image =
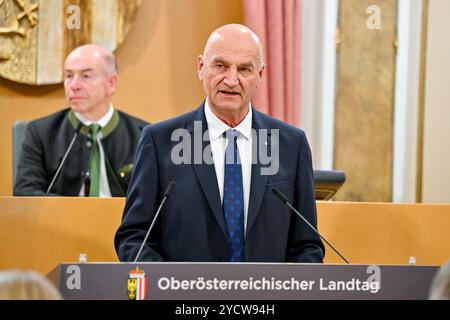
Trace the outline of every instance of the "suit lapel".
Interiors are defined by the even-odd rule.
[[[199,165],[194,163],[192,165],[203,192],[205,196],[213,214],[217,221],[225,237],[226,237],[225,224],[220,196],[215,169],[214,165],[206,164],[202,157],[201,162]],[[203,141],[203,137],[208,128],[206,118],[204,112],[204,105],[201,105],[195,112],[192,119],[188,124],[187,128],[191,134],[192,152],[192,161],[194,161],[195,149],[195,139],[202,139],[202,146],[201,150],[197,150],[203,157],[203,151],[210,145],[210,141]],[[201,131],[199,125],[201,122]]]
[[[268,179],[268,175],[261,175],[261,170],[262,166],[259,159],[252,159],[251,185],[250,190],[249,204],[248,211],[247,233],[248,235],[256,220],[264,195]],[[256,136],[253,136],[252,141],[252,146],[253,150],[252,154],[253,158],[258,156],[258,145],[259,129],[267,129],[267,140],[261,143],[266,145],[268,149],[268,154],[271,154],[270,134],[270,129],[267,128],[260,114],[253,108],[253,120],[252,127],[256,132]]]
[[[213,214],[221,229],[226,238],[225,224],[219,190],[214,165],[207,165],[202,159],[201,164],[192,164],[194,170],[201,187]],[[263,168],[258,158],[258,161],[253,160],[251,178],[251,183],[248,212],[247,235],[254,224],[259,212],[260,207],[264,196],[268,179],[268,175],[261,175],[261,168]],[[204,105],[201,105],[194,113],[187,126],[192,138],[192,155],[194,155],[194,140],[196,135],[202,137],[208,128],[204,111]],[[254,148],[258,148],[258,133],[260,129],[267,129],[267,140],[262,143],[263,145],[267,143],[268,150],[268,154],[271,154],[271,146],[270,141],[271,137],[270,129],[266,126],[261,114],[253,109],[253,115],[252,128],[256,131],[257,135],[252,138],[252,146]],[[210,144],[211,142],[202,140],[202,153]],[[201,130],[193,125],[196,122],[201,125]],[[257,149],[252,155],[257,156],[258,154]]]

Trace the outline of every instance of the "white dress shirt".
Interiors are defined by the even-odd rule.
[[[97,135],[97,142],[99,147],[100,159],[100,172],[99,197],[112,197],[109,185],[108,180],[105,162],[105,156],[104,151],[102,145],[100,141],[103,137],[100,131]],[[77,112],[75,112],[76,117],[86,126],[90,126],[90,125],[95,123],[99,125],[102,129],[107,125],[113,116],[114,112],[113,106],[111,105],[108,111],[101,119],[96,122],[93,122],[87,119]],[[84,183],[80,191],[80,196],[85,196],[85,190]]]
[[[208,100],[207,98],[206,100],[204,109],[209,131],[209,136],[219,190],[222,203],[223,203],[224,177],[224,169],[225,153],[228,142],[224,134],[228,129],[236,129],[240,134],[237,138],[237,144],[241,161],[243,182],[244,200],[244,227],[245,233],[247,227],[249,199],[250,195],[252,160],[252,136],[251,132],[252,126],[252,107],[250,106],[249,111],[245,118],[237,127],[233,128],[230,127],[221,120],[211,111]]]

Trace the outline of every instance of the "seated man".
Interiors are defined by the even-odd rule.
[[[117,87],[118,77],[115,59],[112,53],[106,49],[96,45],[86,45],[73,50],[66,59],[64,69],[64,82],[65,94],[70,107],[56,113],[29,123],[21,152],[14,192],[14,196],[38,196],[47,195],[109,197],[125,196],[131,174],[132,164],[141,131],[148,123],[112,108],[112,97]],[[71,145],[72,139],[74,142],[58,174],[57,171]],[[56,175],[55,182],[51,184]]]

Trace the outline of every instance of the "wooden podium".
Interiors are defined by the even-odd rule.
[[[58,288],[66,300],[210,300],[290,300],[315,299],[427,299],[432,280],[438,269],[437,267],[401,266],[346,265],[304,264],[233,263],[141,263],[91,264],[60,264],[48,276]]]
[[[0,269],[16,269],[35,270],[45,275],[62,261],[78,262],[80,254],[86,254],[88,262],[118,262],[113,243],[114,235],[120,223],[125,199],[56,198],[0,198],[0,241],[3,246],[0,252]],[[363,264],[406,265],[410,256],[415,256],[418,265],[442,265],[450,259],[450,205],[404,205],[384,203],[317,202],[319,231],[343,253],[352,263]],[[341,263],[340,258],[328,247],[324,263]]]

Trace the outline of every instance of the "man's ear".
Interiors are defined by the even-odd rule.
[[[117,74],[113,74],[108,77],[108,94],[110,95],[114,94],[117,89],[118,85],[118,76]]]
[[[256,88],[258,88],[260,83],[262,80],[262,78],[265,72],[264,71],[265,67],[264,66],[264,64],[258,72],[258,78],[259,78],[257,83]]]
[[[265,66],[264,63],[259,71],[259,77],[261,80],[265,72]]]
[[[202,74],[202,70],[204,66],[204,62],[203,55],[199,55],[198,58],[198,62],[197,66],[199,79],[201,81],[203,81]]]

